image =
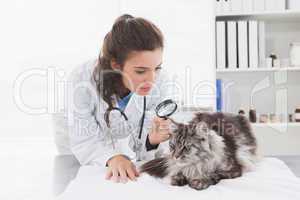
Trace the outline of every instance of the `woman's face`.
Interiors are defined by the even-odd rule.
[[[148,94],[154,84],[157,75],[161,68],[162,60],[162,48],[157,49],[152,51],[137,51],[130,53],[127,59],[124,64],[122,72],[123,72],[123,82],[126,88],[133,92],[137,93],[139,95],[144,96]]]

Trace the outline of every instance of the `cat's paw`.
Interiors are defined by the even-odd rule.
[[[200,179],[194,179],[190,181],[189,182],[189,186],[194,189],[198,190],[202,190],[208,188],[211,184],[205,181],[201,181]]]
[[[237,178],[242,176],[242,172],[240,171],[226,171],[228,172],[223,172],[221,175],[222,179],[232,179]]]
[[[187,185],[188,181],[187,183],[187,180],[182,173],[180,173],[171,177],[171,185],[176,186],[182,186]]]
[[[215,184],[219,183],[222,178],[221,179],[220,175],[216,174],[213,174],[211,177],[211,184],[213,185],[217,185]]]
[[[230,174],[231,178],[237,178],[242,176],[242,172],[240,171],[234,171]]]
[[[242,172],[240,168],[234,168],[228,171],[223,170],[219,170],[215,173],[222,179],[231,179],[236,178],[242,176]]]

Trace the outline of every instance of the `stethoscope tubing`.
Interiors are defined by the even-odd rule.
[[[156,115],[161,118],[166,119],[167,119],[173,114],[174,114],[177,109],[177,104],[171,99],[167,99],[160,103],[155,109]],[[146,96],[144,96],[143,107],[143,112],[140,123],[140,127],[138,137],[138,139],[141,139],[142,135],[145,118],[146,108]],[[109,118],[110,112],[113,110],[115,110],[119,111],[126,121],[128,121],[128,117],[126,115],[120,108],[116,107],[112,107],[111,109],[106,111],[105,113],[105,117],[109,123]],[[169,113],[165,115],[161,115],[159,114],[159,110],[168,105],[170,104],[174,104],[175,106],[173,110]],[[108,127],[110,127],[108,122]]]

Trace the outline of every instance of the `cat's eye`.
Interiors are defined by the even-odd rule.
[[[205,142],[207,140],[205,138],[201,138],[200,140],[201,142]]]
[[[189,146],[185,146],[184,149],[188,152],[189,152],[191,148]]]
[[[171,143],[169,145],[170,149],[175,149],[175,145]]]

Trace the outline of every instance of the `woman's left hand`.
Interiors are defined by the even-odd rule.
[[[170,125],[171,121],[169,119],[165,119],[157,117],[154,117],[152,124],[152,128],[150,133],[149,134],[149,140],[150,144],[155,145],[160,144],[160,143],[165,141],[169,139],[171,135],[170,130]]]

